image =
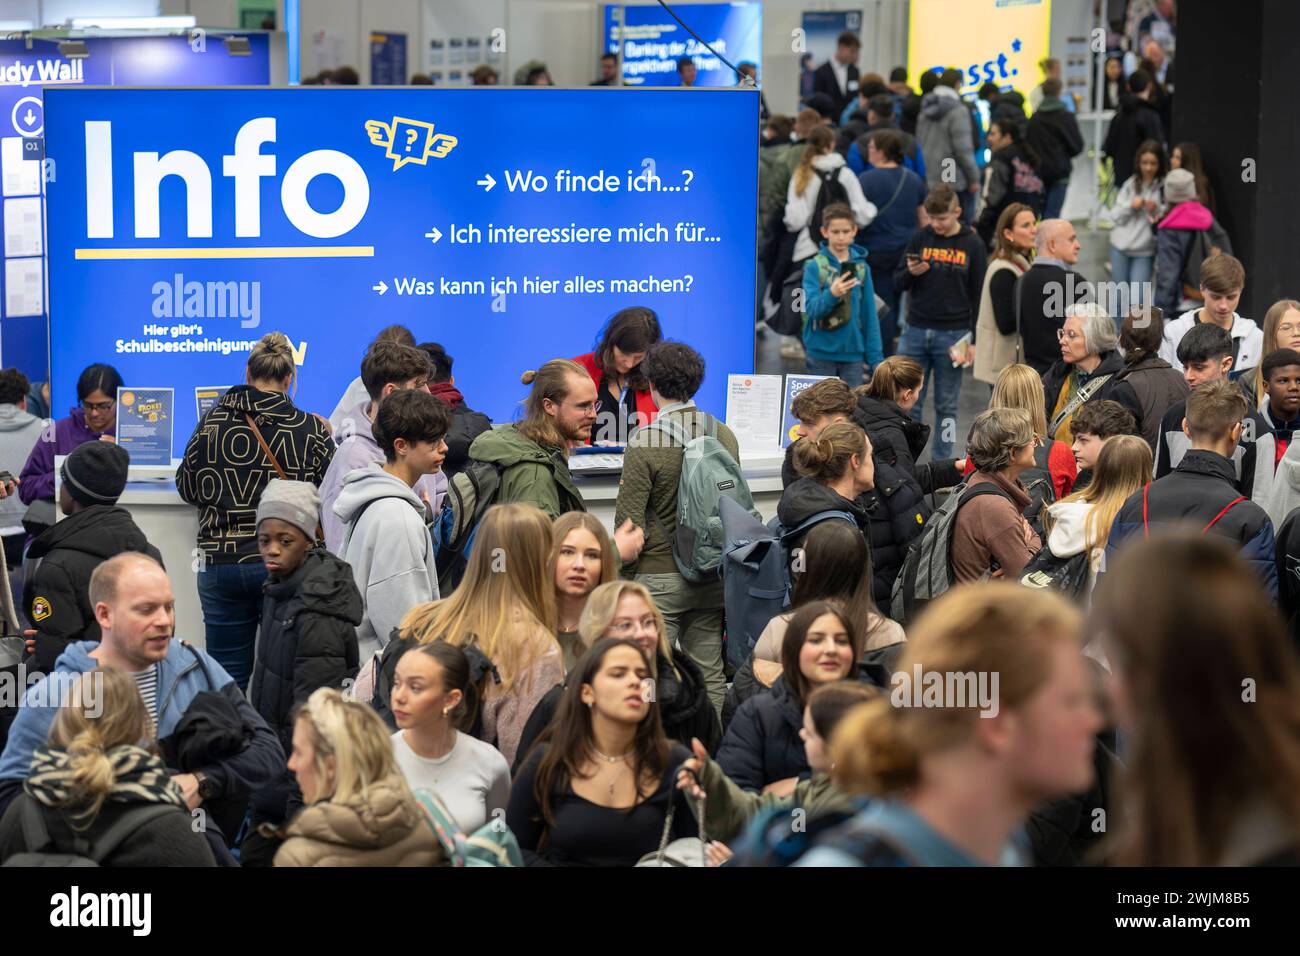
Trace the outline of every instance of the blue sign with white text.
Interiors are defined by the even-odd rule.
[[[144,382],[188,390],[215,382],[243,382],[248,351],[266,332],[283,331],[292,343],[300,374],[292,399],[306,410],[328,415],[358,371],[362,354],[377,331],[396,322],[409,326],[418,341],[439,341],[455,359],[454,378],[467,403],[500,421],[513,419],[526,393],[519,376],[550,359],[588,353],[607,318],[628,305],[648,306],[658,312],[665,336],[693,344],[708,364],[700,404],[722,414],[728,372],[752,372],[757,91],[642,91],[495,89],[383,90],[329,87],[267,90],[46,90],[47,148],[60,174],[47,188],[54,404],[70,401],[79,372],[94,361],[115,364],[128,386]],[[194,405],[175,406],[177,440],[183,442],[195,426]],[[685,126],[711,131],[707,139],[680,135]]]
[[[117,443],[128,452],[132,464],[170,466],[172,462],[174,407],[174,391],[172,387],[160,388],[119,388],[117,396],[116,425],[115,434]]]
[[[623,42],[623,80],[629,86],[682,86],[677,62],[683,57],[690,57],[696,68],[695,87],[735,86],[740,78],[659,5],[628,5],[610,4],[605,7],[605,52],[619,53],[620,37]],[[759,2],[676,4],[680,15],[711,48],[735,66],[748,62],[759,65],[762,53],[761,34],[762,8]],[[617,19],[620,8],[625,21],[621,30]]]

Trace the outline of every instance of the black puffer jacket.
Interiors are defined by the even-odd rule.
[[[126,510],[116,506],[94,505],[69,516],[50,527],[33,540],[28,551],[29,559],[40,559],[40,564],[25,586],[23,598],[28,618],[36,629],[34,666],[42,673],[50,671],[69,643],[82,640],[98,641],[102,635],[88,597],[89,582],[94,569],[105,560],[127,551],[145,552],[163,564],[158,549],[152,546]]]
[[[696,664],[683,653],[678,652],[670,666],[661,654],[657,663],[656,701],[660,706],[660,716],[665,733],[670,739],[690,747],[692,738],[698,738],[713,755],[723,736],[717,713],[708,698],[703,677]],[[550,724],[558,709],[565,685],[556,684],[535,706],[522,732],[512,773],[520,768],[532,747]]]
[[[913,478],[924,493],[929,494],[941,488],[952,487],[960,483],[961,477],[952,458],[918,465],[916,460],[924,451],[931,435],[929,426],[913,419],[894,402],[860,394],[857,408],[853,414],[853,420],[867,432],[878,459],[899,469]]]
[[[848,500],[827,486],[810,477],[804,477],[797,480],[785,489],[777,506],[777,516],[783,529],[789,531],[817,513],[828,511],[842,511],[852,515],[857,526],[864,536],[868,535],[870,526],[870,516],[860,500]],[[792,550],[801,546],[805,534],[788,542]]]
[[[931,511],[917,482],[898,468],[885,464],[877,459],[875,466],[875,488],[857,499],[865,508],[869,517],[868,537],[873,571],[873,598],[879,607],[888,608],[893,587],[911,542],[921,534]]]
[[[442,468],[448,479],[463,470],[467,464],[469,448],[475,438],[492,427],[491,419],[486,415],[470,408],[462,402],[451,407],[451,423],[445,438],[448,449]]]
[[[292,745],[291,709],[320,687],[341,688],[346,680],[357,676],[359,661],[356,627],[363,617],[363,606],[349,564],[319,547],[308,554],[302,566],[285,580],[274,574],[264,582],[263,614],[254,664],[250,698],[253,706],[278,736],[289,753]]]
[[[799,733],[803,720],[803,703],[797,699],[791,686],[781,676],[767,692],[757,694],[744,702],[738,709],[728,727],[717,756],[717,761],[721,769],[735,784],[748,791],[758,792],[769,783],[803,774],[809,770],[803,743]]]

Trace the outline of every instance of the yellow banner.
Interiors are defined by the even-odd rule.
[[[929,70],[953,67],[963,71],[965,79],[960,92],[973,94],[986,82],[993,82],[1004,88],[1010,85],[1025,94],[1043,79],[1037,63],[1050,54],[1050,0],[910,0],[908,70],[912,88],[919,89],[920,76]]]

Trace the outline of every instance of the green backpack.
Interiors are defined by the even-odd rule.
[[[642,428],[641,432],[657,430],[685,448],[678,488],[676,526],[672,544],[673,556],[680,573],[687,580],[696,583],[720,578],[724,538],[718,503],[722,497],[730,498],[761,522],[761,516],[754,506],[752,494],[737,462],[717,437],[717,419],[697,411],[707,433],[693,438],[678,422],[661,418]]]
[[[414,793],[426,822],[445,851],[454,867],[522,867],[524,863],[516,838],[502,820],[494,819],[476,830],[473,834],[467,835],[461,831],[440,798],[428,789],[417,789]]]

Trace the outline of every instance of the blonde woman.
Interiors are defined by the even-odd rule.
[[[1056,558],[1068,558],[1087,551],[1089,555],[1089,594],[1099,569],[1111,526],[1126,500],[1151,480],[1153,459],[1150,448],[1140,436],[1120,435],[1107,440],[1099,453],[1092,480],[1086,488],[1049,506],[1045,523],[1048,530],[1047,547]]]
[[[1263,347],[1260,353],[1261,357],[1269,355],[1278,348],[1287,348],[1300,351],[1300,301],[1284,299],[1273,304],[1266,313],[1263,324]],[[1259,367],[1248,376],[1254,398],[1253,409],[1259,409],[1267,397],[1261,362]]]
[[[338,690],[322,688],[314,691],[296,715],[289,769],[296,775],[306,806],[284,830],[284,842],[275,855],[275,866],[430,866],[446,864],[446,856],[424,818],[396,763],[388,731],[374,710],[365,704],[344,700]]]
[[[462,648],[472,644],[492,663],[494,674],[486,679],[480,715],[470,715],[466,726],[475,726],[481,717],[481,739],[496,745],[513,764],[528,717],[545,694],[565,677],[563,658],[556,636],[555,588],[546,562],[552,547],[552,521],[539,509],[523,504],[504,504],[491,507],[480,523],[463,580],[449,598],[409,610],[399,626],[401,635],[425,643],[441,639]]]
[[[134,679],[118,669],[97,668],[77,676],[49,731],[48,745],[35,751],[29,777],[0,822],[0,860],[7,861],[19,854],[72,854],[94,858],[103,867],[216,866],[213,853],[202,833],[195,830],[182,793],[157,755],[139,746],[153,735],[152,722]],[[98,841],[123,820],[137,821],[113,847]],[[36,820],[49,838],[43,846],[34,842],[30,828]],[[14,865],[36,865],[34,857],[14,860]]]
[[[909,679],[896,682],[890,693],[852,710],[840,723],[832,741],[833,778],[844,790],[874,798],[857,817],[823,837],[797,864],[801,866],[949,866],[1012,865],[1024,861],[1012,838],[1039,804],[1088,790],[1094,780],[1095,734],[1102,724],[1093,700],[1091,675],[1079,650],[1081,614],[1061,597],[1006,581],[953,587],[928,607],[912,630],[898,670]],[[913,675],[979,674],[984,686],[938,707],[921,705],[923,688]]]
[[[557,638],[563,654],[565,672],[569,671],[585,649],[578,635],[579,622],[592,590],[618,576],[614,546],[606,529],[598,519],[586,512],[568,512],[554,520],[552,544],[547,566],[554,585],[557,608]]]
[[[293,350],[285,334],[273,331],[262,337],[248,354],[245,383],[229,389],[189,439],[176,478],[179,497],[199,510],[198,546],[207,557],[203,572],[198,575],[198,592],[204,616],[206,649],[243,690],[247,687],[253,664],[255,639],[262,614],[263,584],[268,574],[259,554],[256,531],[256,512],[263,490],[275,477],[321,485],[335,449],[327,424],[319,417],[296,407],[288,394],[297,379]]]
[[[1005,367],[997,378],[988,408],[1015,408],[1023,410],[1029,414],[1034,432],[1037,436],[1045,436],[1047,425],[1043,399],[1042,380],[1032,367],[1022,364],[1013,364]],[[1078,474],[1077,463],[1070,446],[1064,442],[1044,438],[1043,443],[1035,447],[1035,465],[1020,478],[1027,487],[1037,480],[1049,477],[1054,491],[1053,498],[1059,500],[1071,492]],[[974,462],[968,458],[965,473],[969,476],[975,469]]]
[[[703,674],[687,654],[673,652],[662,617],[647,587],[637,582],[617,579],[596,587],[587,600],[578,628],[580,656],[602,637],[631,639],[640,647],[649,662],[654,682],[653,700],[658,704],[665,735],[671,740],[690,746],[692,739],[699,739],[710,753],[719,745],[722,732],[717,714],[708,697]],[[562,699],[563,686],[557,684],[543,699],[534,710],[525,729],[516,760],[516,767],[521,765],[532,745],[548,727]]]

